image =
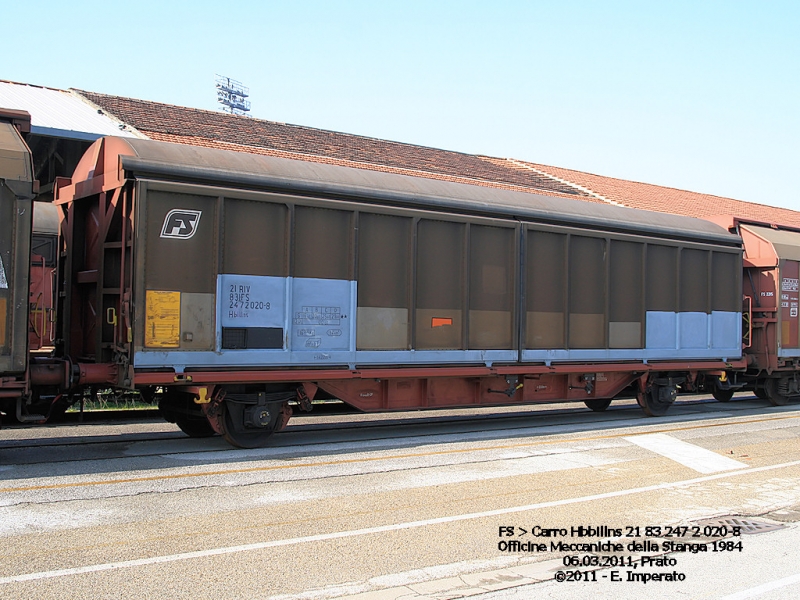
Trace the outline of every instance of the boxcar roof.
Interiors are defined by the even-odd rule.
[[[128,138],[124,140],[136,156],[119,156],[123,169],[137,176],[176,181],[189,181],[225,187],[265,190],[295,194],[478,215],[510,218],[555,224],[573,225],[611,231],[619,231],[732,245],[740,244],[740,238],[711,222],[684,216],[626,208],[529,193],[310,162],[187,145]]]

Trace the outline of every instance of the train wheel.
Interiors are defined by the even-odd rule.
[[[182,415],[175,415],[175,423],[184,433],[193,438],[204,438],[213,436],[216,432],[212,426],[206,418],[201,418]]]
[[[756,386],[753,391],[756,397],[763,400],[767,400],[768,399],[767,394],[763,386]]]
[[[713,389],[712,394],[715,399],[720,402],[727,402],[731,400],[734,393],[734,389],[722,389],[716,386]]]
[[[612,399],[595,399],[591,399],[583,400],[586,406],[593,411],[598,412],[603,412],[608,408],[612,401]]]
[[[255,405],[228,401],[224,401],[221,408],[222,412],[223,436],[231,445],[242,448],[256,448],[265,446],[273,433],[284,426],[284,408],[281,404]]]
[[[789,397],[781,392],[780,387],[780,379],[767,379],[764,383],[764,389],[766,397],[773,406],[780,406],[788,404]]]
[[[673,386],[651,384],[646,391],[639,393],[639,404],[647,415],[652,416],[664,416],[677,397],[677,389]]]

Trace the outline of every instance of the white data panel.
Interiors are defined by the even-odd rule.
[[[646,331],[645,333],[647,349],[678,349],[677,328],[677,316],[675,312],[659,311],[648,311],[646,314]]]
[[[712,347],[725,349],[732,348],[737,349],[741,347],[742,333],[742,317],[741,313],[718,311],[714,311],[711,316],[712,334]]]
[[[355,292],[355,283],[344,280],[337,280],[302,278],[297,278],[292,280],[292,305],[290,339],[290,348],[294,351],[311,351],[320,352],[340,350],[351,350],[351,324],[354,317],[352,313],[352,302]]]
[[[679,347],[682,349],[701,349],[710,347],[709,332],[709,315],[702,312],[682,312],[677,314],[679,330]]]
[[[222,327],[248,328],[263,327],[284,327],[286,322],[286,278],[261,276],[221,274],[218,277],[218,321]]]

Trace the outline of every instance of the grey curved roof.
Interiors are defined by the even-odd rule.
[[[182,181],[189,181],[226,186],[405,206],[445,211],[603,229],[733,245],[741,244],[741,239],[715,224],[701,219],[528,193],[310,162],[239,152],[147,140],[127,138],[125,142],[131,147],[136,156],[120,156],[122,167],[135,176]]]
[[[31,115],[31,133],[46,136],[83,140],[94,140],[105,135],[113,135],[118,137],[143,136],[128,125],[110,116],[76,92],[28,84],[0,80],[0,106],[28,111]]]

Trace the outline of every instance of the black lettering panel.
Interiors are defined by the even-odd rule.
[[[283,328],[230,328],[222,327],[222,349],[283,349],[284,345],[284,333]]]

